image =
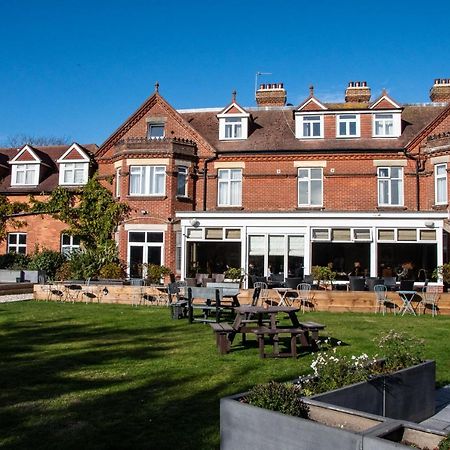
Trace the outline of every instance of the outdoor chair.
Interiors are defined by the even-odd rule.
[[[285,278],[285,287],[291,289],[297,289],[297,286],[303,282],[303,278],[299,277],[293,277],[291,278]]]
[[[376,306],[375,313],[382,311],[384,316],[388,308],[393,310],[395,316],[396,313],[396,308],[398,308],[397,304],[390,300],[387,296],[387,288],[384,284],[379,284],[374,286],[374,290],[376,297]]]
[[[365,281],[364,277],[349,276],[349,290],[352,291],[364,291],[365,289]]]
[[[254,298],[255,296],[255,291],[259,293],[256,297],[252,302],[252,306],[257,306],[258,301],[260,301],[261,305],[262,306],[263,306],[265,302],[270,300],[269,295],[269,290],[267,284],[263,282],[255,282],[254,285]],[[255,303],[253,305],[254,300]]]
[[[396,277],[383,277],[384,283],[388,290],[396,290],[397,287],[396,282]]]
[[[144,292],[143,285],[144,287],[144,280],[139,278],[131,278],[130,281],[130,285],[136,287],[133,289],[133,293],[131,297],[131,304],[132,306],[136,306],[140,305],[143,300]]]
[[[439,290],[437,286],[424,286],[421,295],[422,299],[419,306],[422,307],[423,313],[424,315],[427,308],[431,308],[432,318],[440,311],[437,305],[440,295]],[[420,308],[419,311],[420,314]]]
[[[301,283],[296,286],[298,296],[298,300],[299,298],[302,313],[305,313],[305,309],[307,306],[310,310],[310,311],[315,309],[314,298],[314,297],[311,291],[311,285],[308,283]]]
[[[367,277],[366,280],[366,284],[368,291],[374,291],[374,286],[377,285],[384,285],[384,280],[376,277]]]

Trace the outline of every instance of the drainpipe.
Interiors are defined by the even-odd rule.
[[[209,163],[217,159],[217,155],[213,155],[215,156],[208,158],[204,161],[203,176],[203,211],[206,211],[207,199],[207,171],[208,173],[207,167]]]
[[[416,171],[415,170],[416,180],[416,207],[417,211],[420,211],[420,179],[419,174],[425,170],[425,159],[422,159],[420,154],[414,155],[412,155],[405,150],[403,150],[405,157],[411,160],[415,161]]]

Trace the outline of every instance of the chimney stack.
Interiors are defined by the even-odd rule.
[[[345,102],[367,103],[370,101],[371,93],[371,89],[367,85],[367,81],[350,81],[346,89],[345,94]]]
[[[285,106],[287,97],[287,92],[284,87],[283,83],[269,83],[267,84],[260,84],[259,88],[256,92],[256,99],[258,107],[267,106]]]
[[[430,90],[430,98],[432,102],[450,102],[450,79],[440,78],[434,79],[434,84]]]

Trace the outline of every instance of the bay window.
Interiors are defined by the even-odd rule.
[[[153,196],[160,196],[165,194],[165,166],[130,166],[130,185],[129,189],[130,195]]]

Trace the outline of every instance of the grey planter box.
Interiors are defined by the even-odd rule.
[[[222,399],[220,406],[221,450],[304,450],[328,448],[347,450],[354,449],[379,450],[399,448],[412,448],[400,443],[404,439],[433,449],[446,433],[430,430],[408,421],[405,417],[417,417],[420,421],[434,414],[435,374],[435,365],[433,360],[384,377],[382,384],[384,388],[380,389],[379,380],[357,384],[305,400],[310,406],[310,420],[289,416],[243,403],[239,401],[246,393]],[[401,421],[368,412],[366,410],[389,410],[391,414],[403,416]],[[340,405],[336,403],[349,403],[352,407]],[[418,411],[418,405],[427,412]],[[418,395],[420,400],[416,401],[413,395]],[[397,401],[398,407],[391,406]],[[330,405],[329,400],[335,402]]]
[[[46,280],[46,272],[41,270],[24,270],[23,273],[23,279],[26,281],[33,283],[45,284]]]
[[[428,418],[435,413],[435,361],[425,361],[424,363],[401,370],[389,375],[377,377],[367,382],[358,383],[311,397],[313,399],[323,402],[368,413],[406,421],[419,422]]]
[[[22,282],[24,279],[24,273],[22,270],[18,270],[0,269],[0,283],[9,283]]]

